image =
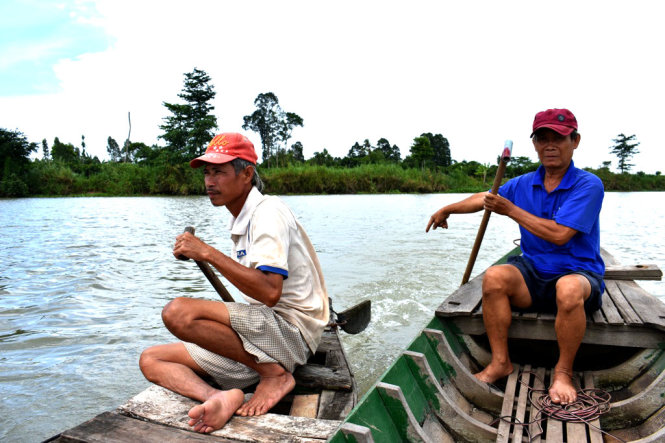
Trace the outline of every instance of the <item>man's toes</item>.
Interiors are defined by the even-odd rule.
[[[561,403],[562,400],[560,396],[555,392],[549,392],[550,398],[553,403]]]
[[[191,419],[197,420],[201,419],[204,413],[205,407],[201,404],[193,407],[189,410],[188,415]]]

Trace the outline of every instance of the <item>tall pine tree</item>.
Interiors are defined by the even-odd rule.
[[[622,133],[612,140],[616,144],[610,147],[610,152],[616,155],[619,158],[618,167],[621,173],[628,172],[634,165],[627,162],[636,154],[640,152],[636,148],[641,143],[635,142],[636,138],[636,135],[627,136]]]
[[[210,78],[205,71],[195,68],[192,72],[186,73],[183,90],[178,96],[185,101],[185,104],[175,104],[164,102],[164,106],[173,114],[164,118],[165,123],[159,127],[165,132],[159,137],[166,141],[168,150],[171,158],[174,162],[184,161],[203,154],[208,143],[214,137],[214,130],[218,128],[217,118],[211,113],[215,107],[209,103],[216,95],[214,88],[210,83]]]

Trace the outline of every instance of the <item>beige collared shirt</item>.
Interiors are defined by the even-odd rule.
[[[323,276],[316,253],[306,233],[291,211],[279,198],[262,194],[253,186],[237,218],[230,219],[231,238],[233,242],[233,258],[242,265],[259,270],[281,274],[284,278],[281,297],[273,309],[285,319],[299,328],[310,349],[315,352],[323,331],[329,319],[329,309],[328,296]],[[248,302],[256,304],[260,303],[248,294],[242,294]]]

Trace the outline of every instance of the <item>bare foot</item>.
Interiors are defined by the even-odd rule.
[[[479,380],[484,383],[493,383],[498,380],[509,375],[513,372],[513,366],[511,362],[507,362],[506,364],[495,364],[493,362],[480,372],[473,375]]]
[[[577,398],[577,390],[572,382],[572,377],[573,375],[571,370],[555,368],[552,383],[549,389],[549,394],[552,401],[554,403],[565,405],[575,402]]]
[[[241,405],[244,400],[244,395],[242,391],[238,389],[233,389],[225,391],[217,391],[202,404],[192,407],[188,414],[190,418],[188,424],[193,427],[194,432],[208,433],[223,427],[231,417],[236,409]]]
[[[269,377],[265,376],[261,378],[252,397],[245,403],[237,409],[236,414],[243,416],[253,416],[262,415],[266,413],[273,407],[288,393],[295,387],[295,380],[290,372],[285,371],[278,375]]]

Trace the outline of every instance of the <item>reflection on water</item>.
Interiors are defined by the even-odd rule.
[[[206,197],[143,198],[80,198],[0,200],[0,248],[4,253],[0,276],[0,441],[38,441],[115,407],[148,386],[138,369],[137,360],[144,347],[172,340],[159,319],[162,306],[175,296],[217,297],[194,263],[174,260],[171,253],[173,238],[189,225],[196,226],[198,235],[222,251],[231,250],[227,232],[228,212],[211,207]],[[462,195],[440,194],[436,195],[382,195],[292,196],[284,198],[305,226],[319,254],[334,307],[339,311],[368,298],[373,302],[373,321],[363,334],[342,336],[361,391],[365,391],[425,324],[444,297],[459,285],[482,215],[451,216],[449,230],[423,233],[430,214],[446,203],[458,200]],[[655,263],[665,269],[665,193],[607,193],[601,221],[603,244],[621,263]],[[515,223],[493,214],[474,271],[475,275],[512,247],[512,240],[520,236]],[[665,294],[661,282],[644,282],[640,285],[655,294]],[[230,292],[239,300],[238,292],[231,287]]]

